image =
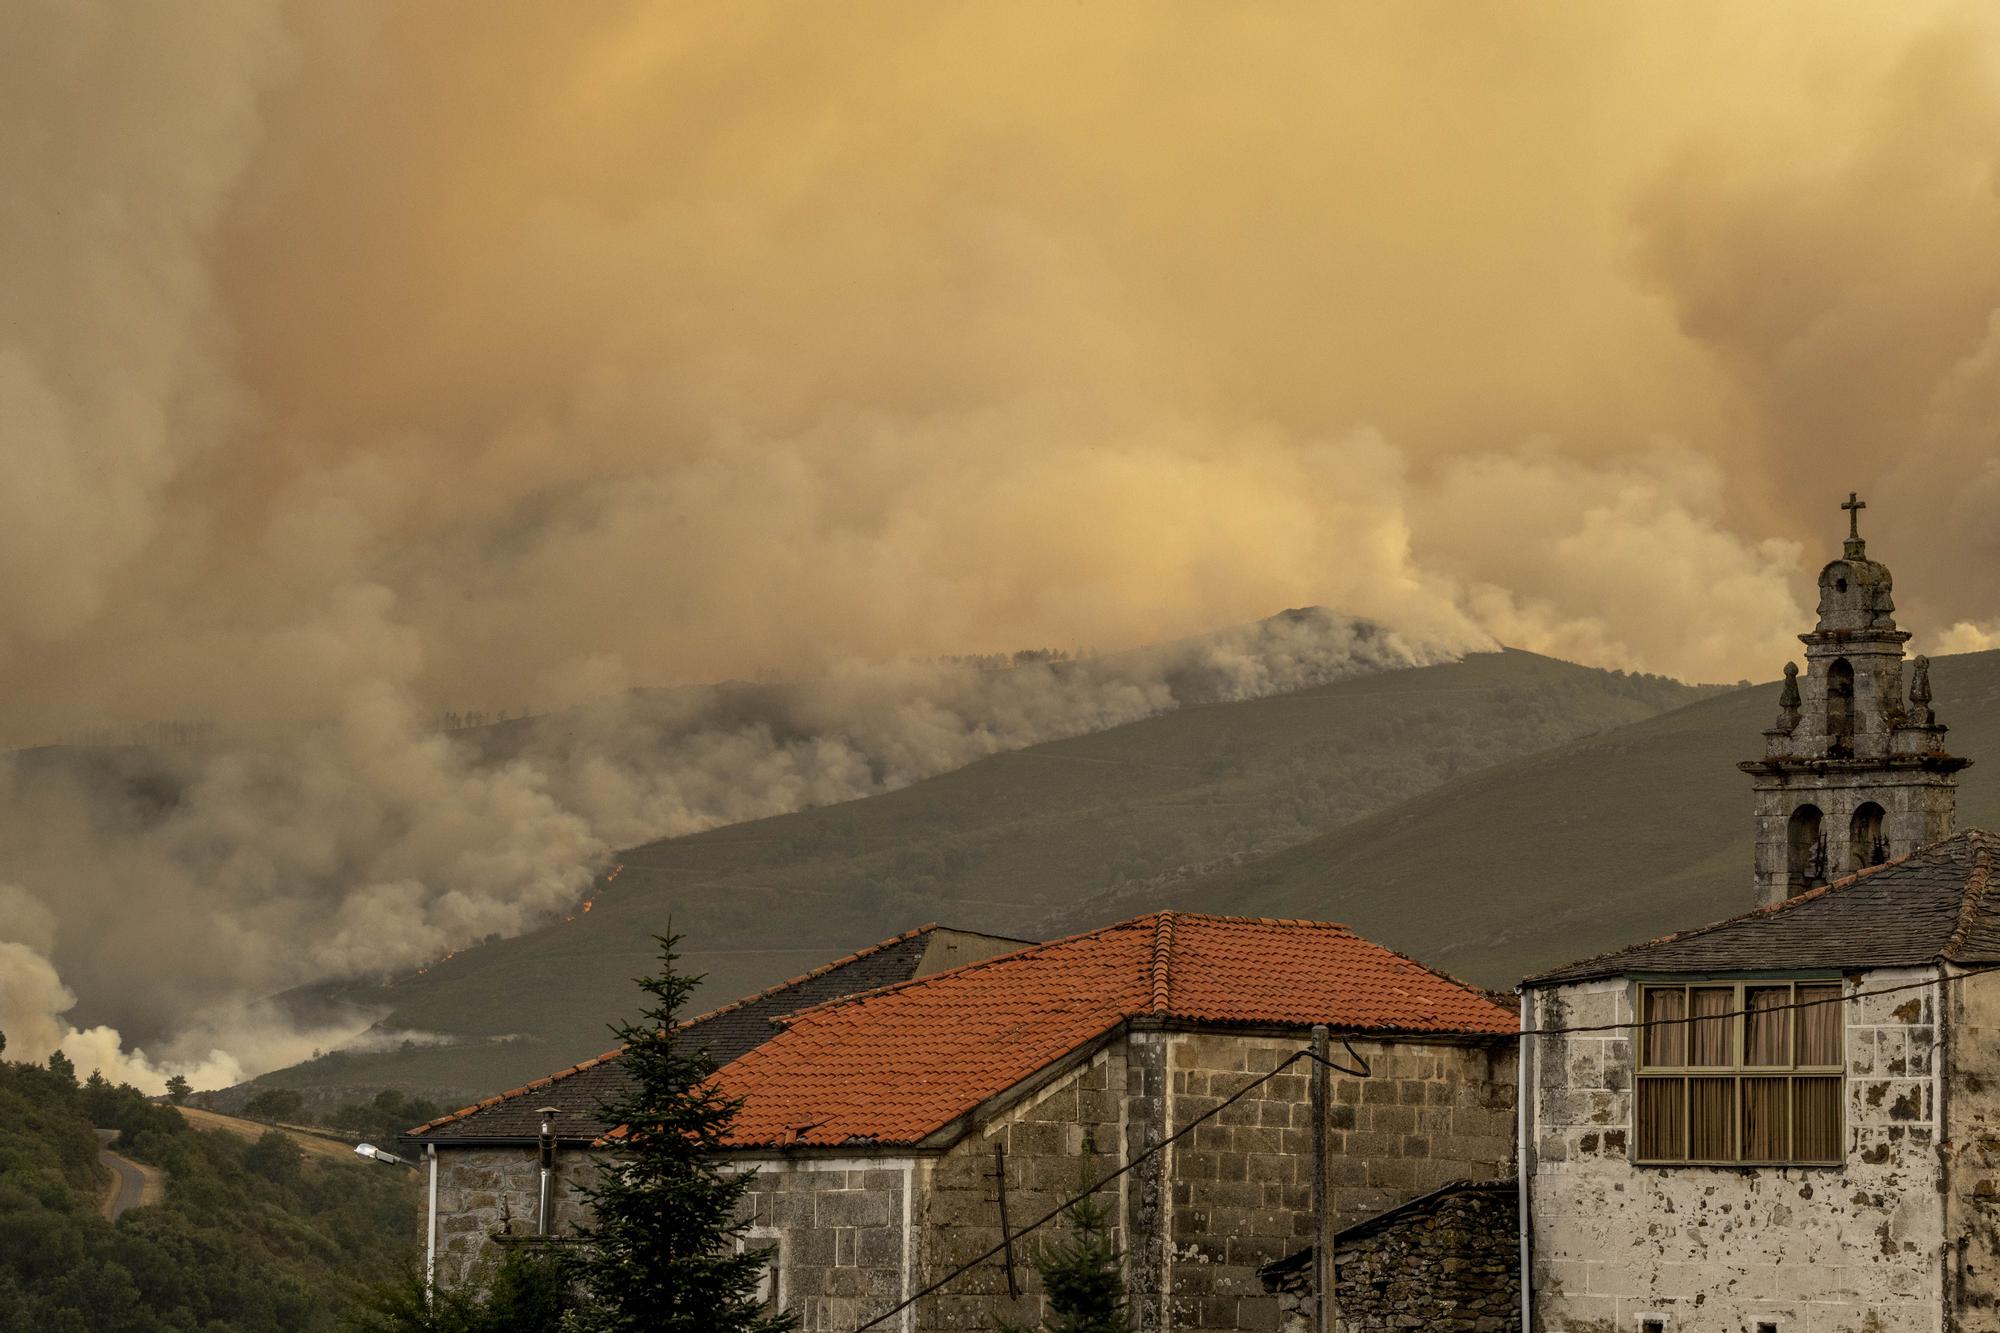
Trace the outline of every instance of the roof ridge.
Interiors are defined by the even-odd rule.
[[[1151,959],[1151,1009],[1156,1016],[1168,1013],[1175,913],[1169,909],[1158,914],[1153,940]]]
[[[933,983],[1036,953],[1075,943],[1121,930],[1143,928],[1147,922],[1155,922],[1160,913],[1149,913],[1066,936],[1027,945],[1015,951],[975,960],[933,973],[829,999],[787,1015],[779,1021],[788,1025],[794,1020],[822,1013],[845,1005],[870,1001],[881,996]]]
[[[773,996],[783,991],[940,928],[937,922],[929,922],[855,951],[787,980],[682,1021],[676,1025],[676,1030],[684,1030]],[[627,1046],[621,1043],[618,1047],[522,1085],[455,1110],[405,1132],[407,1136],[415,1136],[457,1121],[492,1106],[542,1089],[622,1055]]]
[[[1984,904],[1984,899],[1992,880],[1993,858],[1991,849],[1984,845],[1985,838],[1977,836],[1977,831],[1968,830],[1975,849],[1973,869],[1964,888],[1958,920],[1939,956],[1948,960],[1955,960]]]

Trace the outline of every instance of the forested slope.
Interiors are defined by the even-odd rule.
[[[255,1143],[189,1129],[178,1113],[95,1077],[80,1086],[71,1072],[0,1061],[0,1329],[58,1333],[148,1333],[152,1330],[272,1331],[337,1329],[366,1285],[392,1277],[413,1258],[419,1233],[415,1174],[367,1164],[306,1163],[293,1142],[276,1131]],[[128,1211],[114,1225],[98,1216],[106,1178],[98,1162],[95,1126],[118,1129],[116,1152],[166,1171],[166,1201]]]
[[[384,1028],[450,1034],[456,1044],[325,1059],[265,1077],[336,1101],[381,1085],[470,1097],[515,1084],[603,1048],[606,1022],[629,1011],[656,932],[671,925],[686,936],[688,969],[709,974],[703,1002],[727,1000],[924,921],[1011,935],[1041,935],[1052,913],[1097,900],[1099,920],[1119,912],[1118,891],[1293,844],[1470,772],[1682,704],[1699,692],[1672,681],[1594,670],[1512,650],[1431,667],[1383,671],[1253,701],[1187,707],[1122,727],[1002,754],[887,794],[644,845],[616,855],[614,876],[600,881],[589,910],[524,936],[472,949],[361,998],[392,1008]]]

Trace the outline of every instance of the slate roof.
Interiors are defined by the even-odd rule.
[[[1784,901],[1714,924],[1666,936],[1527,978],[1522,985],[1531,988],[1634,973],[1691,974],[1819,968],[1849,970],[1929,964],[1941,960],[1970,964],[2000,961],[2000,879],[1994,867],[2000,856],[2000,835],[1969,829],[1895,861],[1864,870]]]
[[[717,1073],[723,1091],[746,1099],[729,1142],[738,1147],[919,1143],[995,1097],[1133,1019],[1176,1020],[1198,1024],[1306,1028],[1323,1022],[1338,1031],[1485,1036],[1514,1033],[1517,1015],[1476,989],[1332,924],[1163,912],[794,1013],[783,1032]]]
[[[1027,942],[968,935],[927,924],[833,961],[807,973],[688,1021],[680,1031],[707,1050],[718,1066],[736,1059],[780,1032],[779,1021],[793,1012],[848,995],[917,977],[941,935],[954,945],[968,940],[1006,947]],[[404,1137],[446,1146],[533,1140],[539,1132],[538,1108],[555,1105],[561,1112],[554,1122],[559,1140],[592,1143],[611,1128],[597,1109],[630,1086],[619,1058],[622,1046],[409,1130]]]

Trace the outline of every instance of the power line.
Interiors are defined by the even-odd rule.
[[[1301,1060],[1321,1060],[1308,1048],[1296,1052],[1178,1130],[1020,1229],[1004,1234],[1000,1242],[854,1329],[854,1333],[865,1333],[950,1284],[965,1273],[999,1255],[1015,1241],[1035,1231],[1152,1158],[1208,1120]],[[1342,1045],[1360,1068],[1351,1068],[1332,1060],[1320,1061],[1333,1070],[1358,1078],[1370,1077],[1372,1071],[1367,1059],[1354,1050],[1347,1037],[1341,1036]]]
[[[969,1271],[1003,1253],[1014,1242],[1030,1234],[1151,1159],[1213,1117],[1298,1062],[1318,1059],[1309,1048],[1296,1052],[1178,1130],[1018,1230],[1004,1233],[1000,1241],[895,1305],[856,1327],[853,1333],[866,1333],[939,1291]],[[1799,1001],[1756,1009],[1742,1008],[1719,1013],[1666,1019],[1641,1019],[1592,1025],[1527,1028],[1517,1034],[1520,1039],[1613,1032],[1635,1032],[1662,1026],[1733,1019],[1754,1013],[1768,1014],[1854,1002],[1867,998],[1953,984],[2000,969],[2000,964],[1987,964],[1918,981],[1862,989],[1822,999]],[[1369,1078],[1371,1068],[1343,1033],[1340,1039],[1348,1055],[1360,1066],[1357,1070],[1330,1060],[1322,1061],[1331,1069],[1352,1077]]]
[[[1518,1035],[1522,1038],[1589,1034],[1614,1031],[1638,1031],[1661,1026],[1717,1021],[1752,1014],[1768,1014],[1835,1004],[1845,1004],[1866,998],[1955,983],[1976,976],[2000,970],[2000,964],[1989,964],[1918,981],[1860,990],[1827,998],[1793,1002],[1756,1009],[1744,1008],[1709,1014],[1647,1020],[1636,1017],[1632,1020],[1604,1024],[1522,1029]],[[1811,984],[1811,979],[1797,979],[1804,984]],[[1699,986],[1701,982],[1686,983]]]

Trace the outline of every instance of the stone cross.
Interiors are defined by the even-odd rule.
[[[1858,540],[1858,511],[1867,507],[1866,502],[1859,501],[1856,492],[1850,492],[1848,500],[1839,507],[1850,514],[1850,540]]]

